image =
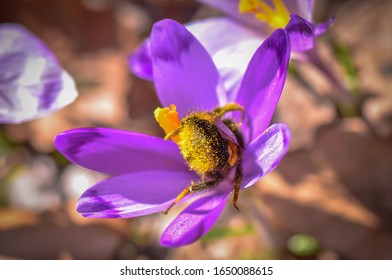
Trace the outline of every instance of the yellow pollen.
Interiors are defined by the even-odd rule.
[[[166,134],[166,135],[165,139],[170,138],[175,142],[178,143],[179,139],[179,138],[178,134],[172,134],[181,127],[180,121],[178,116],[178,112],[176,111],[176,107],[173,103],[168,107],[161,108],[159,107],[154,110],[154,116],[156,120]]]
[[[282,1],[283,0],[273,0],[273,8],[261,0],[240,0],[239,5],[239,12],[243,14],[246,13],[255,13],[256,18],[270,25],[273,29],[282,28],[286,26],[290,19],[290,14],[286,7]]]

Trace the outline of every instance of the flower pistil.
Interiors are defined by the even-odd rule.
[[[239,10],[241,14],[247,13],[251,13],[255,14],[256,18],[266,23],[275,29],[282,28],[286,26],[290,19],[290,15],[288,10],[281,0],[273,0],[273,7],[261,0],[240,0],[239,5]]]

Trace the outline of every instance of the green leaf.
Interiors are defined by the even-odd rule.
[[[317,254],[319,250],[319,246],[317,241],[316,240],[316,239],[309,235],[303,234],[298,234],[291,237],[290,237],[287,244],[288,246],[289,251],[295,255],[305,257],[309,257],[313,256]]]
[[[255,231],[255,229],[252,224],[248,224],[243,227],[238,228],[220,227],[215,227],[213,228],[204,236],[201,239],[202,242],[208,242],[213,240],[217,240],[229,237],[235,237],[253,234]]]
[[[337,42],[333,42],[333,49],[334,53],[340,64],[344,72],[345,76],[346,77],[344,77],[349,88],[355,95],[359,96],[361,91],[360,88],[359,77],[359,73],[349,49],[342,43]]]

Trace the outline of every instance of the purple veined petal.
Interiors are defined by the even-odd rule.
[[[323,23],[317,24],[314,29],[314,34],[316,37],[320,36],[325,33],[334,22],[335,20],[335,16],[333,16],[327,21]]]
[[[224,193],[203,197],[195,201],[176,217],[166,229],[163,233],[160,241],[163,246],[173,247],[177,247],[190,244],[198,240],[202,236],[210,230],[210,229],[215,223],[221,214],[226,204],[229,193]]]
[[[253,141],[249,145],[246,149],[244,155],[243,167],[244,173],[244,177],[241,188],[245,188],[251,186],[264,176],[276,168],[283,157],[288,151],[291,137],[289,129],[285,124],[272,124],[266,131]]]
[[[154,213],[166,210],[181,191],[186,188],[195,177],[192,173],[188,172],[160,171],[149,171],[145,172],[137,172],[120,175],[101,181],[84,192],[77,203],[77,211],[86,217],[97,218],[130,218]]]
[[[41,117],[58,110],[71,103],[76,98],[77,94],[76,88],[73,80],[69,74],[62,69],[54,55],[44,44],[41,40],[21,25],[15,24],[1,24],[0,27],[0,95],[0,123],[18,123]]]
[[[251,57],[264,40],[263,34],[238,23],[227,17],[218,17],[199,20],[188,23],[185,25],[188,29],[202,44],[211,56],[220,74],[227,93],[228,102],[233,101],[235,95],[238,91],[240,83]]]
[[[151,57],[150,50],[150,38],[146,38],[135,51],[128,56],[128,65],[132,73],[138,77],[149,81],[153,81],[153,73]]]
[[[230,18],[238,22],[247,27],[252,29],[261,34],[264,38],[271,32],[271,28],[266,24],[258,19],[252,14],[241,14],[239,11],[239,0],[196,0],[199,2],[205,4],[222,12],[226,14]]]
[[[150,47],[150,38],[147,38],[141,43],[135,51],[128,56],[128,66],[132,73],[136,76],[142,79],[153,82],[154,78],[154,74],[152,69],[152,65]]]
[[[291,50],[297,52],[301,52],[306,51],[314,47],[314,35],[313,31],[314,27],[312,23],[309,22],[301,17],[297,15],[292,14],[289,22],[285,28],[289,34],[291,46]]]
[[[271,120],[278,102],[286,79],[290,55],[290,44],[288,34],[282,29],[277,29],[270,37],[266,39],[253,56],[244,75],[236,101],[237,103],[242,105],[245,109],[252,125],[244,125],[242,128],[244,135],[250,142],[259,135],[264,132]]]
[[[172,20],[167,19],[156,23],[152,30],[151,37],[151,53],[153,66],[154,80],[158,96],[163,106],[168,106],[171,104],[175,104],[181,118],[195,110],[210,110],[219,105],[225,103],[220,98],[225,97],[224,90],[218,71],[212,60],[212,58],[198,40],[182,25]]]
[[[261,33],[246,27],[231,19],[224,17],[209,18],[193,21],[185,24],[185,27],[196,37],[211,56],[219,72],[228,96],[228,102],[232,101],[234,94],[238,91],[240,83],[249,61],[256,50],[260,46],[264,39]],[[128,59],[128,64],[132,72],[140,78],[153,81],[153,74],[150,50],[150,40],[148,37],[138,48],[135,52],[130,55]],[[225,104],[225,96],[218,99]],[[215,39],[219,37],[219,40]]]
[[[259,37],[256,41],[258,44],[254,50],[254,52],[261,43],[260,41],[264,39],[262,35],[230,19],[226,17],[213,17],[209,18],[201,19],[189,22],[185,26],[202,44],[212,56],[223,49],[228,45],[232,45],[238,43],[243,40],[248,40]],[[250,60],[252,54],[250,54],[249,59]]]
[[[133,132],[114,129],[102,128],[81,128],[67,131],[58,134],[55,140],[55,146],[68,160],[83,167],[112,175],[116,175],[131,172],[154,170],[181,171],[186,172],[188,169],[178,147],[174,142],[160,138]]]

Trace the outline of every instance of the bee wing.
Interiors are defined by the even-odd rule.
[[[219,132],[220,132],[221,136],[230,141],[236,143],[234,144],[239,145],[237,138],[233,132],[230,128],[228,128],[224,122],[219,118],[217,118],[219,117],[215,118],[215,123],[218,128]]]

